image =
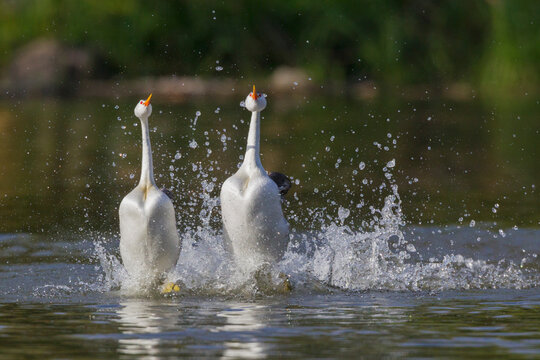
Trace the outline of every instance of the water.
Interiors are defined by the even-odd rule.
[[[269,276],[240,273],[224,251],[220,225],[218,194],[220,185],[241,161],[250,116],[244,109],[222,103],[205,103],[177,106],[155,103],[150,123],[157,183],[174,191],[178,222],[184,245],[178,266],[167,278],[182,285],[180,296],[165,296],[136,287],[123,270],[118,255],[117,205],[139,177],[140,127],[131,112],[136,101],[2,104],[0,131],[5,142],[0,151],[0,352],[6,359],[27,356],[126,358],[142,355],[153,359],[175,356],[247,358],[287,356],[332,357],[342,356],[391,357],[539,357],[540,249],[538,178],[538,103],[529,102],[497,107],[478,102],[449,104],[442,101],[407,103],[358,103],[335,99],[270,99],[262,121],[262,160],[267,170],[281,171],[292,177],[294,184],[283,205],[292,229],[290,245],[282,261],[268,269]],[[290,294],[279,292],[280,272],[288,275],[294,288]]]
[[[121,358],[141,356],[152,358],[163,358],[178,355],[201,357],[250,358],[307,356],[312,357],[362,356],[367,357],[447,357],[528,358],[537,357],[539,345],[538,314],[540,295],[537,290],[464,292],[446,292],[435,296],[423,293],[386,293],[334,294],[279,297],[254,301],[230,300],[211,298],[182,298],[182,300],[121,298],[115,294],[103,295],[99,298],[85,296],[85,303],[66,298],[43,303],[9,303],[1,306],[2,322],[2,354],[8,358],[23,354],[35,356]]]

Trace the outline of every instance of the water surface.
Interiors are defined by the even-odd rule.
[[[0,113],[0,267],[0,355],[4,358],[27,356],[125,358],[138,357],[163,358],[177,355],[232,358],[361,356],[368,357],[500,357],[531,358],[540,356],[540,291],[540,205],[536,182],[540,175],[538,156],[538,102],[534,100],[498,105],[478,101],[451,103],[440,100],[389,103],[384,101],[360,103],[345,99],[270,99],[262,121],[262,161],[267,170],[286,172],[295,183],[283,206],[293,229],[288,252],[270,272],[288,274],[295,289],[288,295],[272,291],[273,279],[263,282],[252,274],[240,274],[223,249],[218,198],[220,184],[241,162],[250,115],[237,105],[212,101],[177,106],[155,102],[150,124],[157,184],[172,189],[184,248],[178,266],[168,277],[182,285],[181,295],[173,297],[134,291],[118,259],[118,204],[139,178],[140,126],[132,111],[136,100],[2,103]]]

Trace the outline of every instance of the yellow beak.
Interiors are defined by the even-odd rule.
[[[150,104],[150,100],[152,96],[152,92],[144,103],[145,106],[148,106]]]
[[[257,95],[255,87],[255,85],[253,85],[253,91],[251,95],[251,97],[255,100],[257,100]]]

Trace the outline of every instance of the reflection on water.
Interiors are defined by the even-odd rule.
[[[228,309],[217,314],[217,316],[225,318],[228,324],[216,328],[216,331],[221,331],[242,334],[248,334],[237,341],[230,341],[224,342],[225,349],[222,358],[265,358],[268,345],[257,341],[256,336],[248,335],[259,330],[264,331],[265,326],[264,321],[265,317],[269,315],[265,313],[266,306],[253,304],[232,304],[232,309]]]
[[[216,358],[337,357],[354,357],[379,358],[383,357],[446,358],[472,357],[487,358],[537,358],[540,354],[540,310],[540,292],[537,288],[528,290],[504,290],[465,292],[443,292],[434,296],[424,293],[374,292],[325,295],[306,295],[260,299],[247,302],[233,300],[198,298],[156,299],[121,299],[102,293],[85,293],[83,302],[71,301],[80,294],[55,293],[40,303],[0,303],[0,353],[2,358],[21,358],[31,356],[38,358],[102,359],[133,358],[162,359],[176,357]]]
[[[148,359],[159,359],[162,352],[159,344],[164,342],[160,338],[164,332],[174,329],[178,322],[177,316],[174,316],[176,309],[174,304],[168,306],[158,302],[150,302],[139,299],[129,299],[120,303],[121,308],[117,312],[120,324],[119,329],[126,336],[118,339],[118,353],[128,355],[144,355]]]
[[[118,353],[123,355],[142,356],[151,359],[157,359],[166,354],[175,346],[181,346],[182,330],[196,337],[196,331],[191,332],[189,326],[185,329],[182,324],[186,317],[215,316],[215,323],[220,325],[207,328],[211,335],[206,340],[219,339],[229,339],[220,344],[223,349],[222,358],[265,358],[268,344],[260,342],[256,334],[265,332],[265,319],[269,316],[267,306],[250,303],[229,303],[226,308],[215,311],[215,303],[203,304],[190,311],[184,311],[179,303],[166,303],[141,299],[128,299],[121,302],[117,314],[118,329],[122,335],[118,339]],[[224,319],[225,323],[219,320]]]
[[[139,356],[150,359],[159,359],[185,347],[188,353],[190,347],[199,347],[202,351],[207,343],[218,342],[222,358],[265,358],[269,344],[261,342],[257,334],[266,333],[264,321],[268,315],[267,306],[250,303],[228,303],[224,304],[209,302],[203,302],[195,306],[191,303],[183,308],[182,303],[157,301],[133,298],[122,301],[116,313],[117,317],[113,320],[119,324],[118,353],[122,355]],[[191,321],[201,324],[196,327]],[[210,345],[207,350],[212,352]]]

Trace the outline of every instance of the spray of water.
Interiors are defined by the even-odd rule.
[[[178,221],[183,247],[177,266],[165,280],[180,283],[183,293],[232,296],[251,296],[259,294],[280,292],[284,274],[288,275],[295,291],[317,292],[383,290],[406,291],[438,291],[450,289],[521,288],[533,286],[539,283],[538,275],[530,276],[518,265],[511,261],[500,260],[496,262],[470,258],[452,252],[424,260],[412,239],[407,239],[403,230],[405,224],[398,187],[394,182],[393,171],[398,165],[394,159],[383,164],[383,182],[378,186],[365,177],[358,182],[379,192],[381,205],[349,202],[340,205],[333,198],[333,183],[326,188],[313,191],[329,206],[317,208],[303,207],[286,213],[293,227],[287,252],[279,263],[266,266],[263,272],[248,274],[239,271],[224,246],[219,209],[219,184],[215,171],[225,172],[232,170],[230,164],[221,164],[215,159],[208,140],[214,135],[222,146],[222,152],[227,152],[230,139],[224,129],[204,133],[207,140],[201,144],[189,138],[183,148],[185,153],[172,154],[169,174],[173,189],[194,189],[183,194],[176,202]],[[116,256],[95,241],[95,252],[104,274],[100,281],[102,289],[123,289],[138,293],[147,292],[130,279]],[[176,167],[174,162],[182,157],[195,159],[187,169]],[[200,115],[199,111],[191,124],[191,130],[195,132]],[[354,188],[348,186],[345,191],[349,198],[354,198]],[[327,146],[318,156],[328,156],[331,149]],[[340,156],[335,159],[336,170],[344,161]],[[362,160],[357,167],[361,171],[366,171],[366,165]],[[291,201],[301,201],[295,192]],[[375,143],[377,147],[386,149],[385,144]],[[317,163],[320,159],[313,155],[311,161]],[[364,212],[359,216],[360,210],[367,210],[369,217]],[[391,138],[392,144],[396,147],[396,140]],[[190,176],[178,176],[187,172]],[[354,170],[353,175],[357,175],[359,170]],[[356,159],[344,160],[352,163]],[[360,217],[359,225],[354,225]]]

